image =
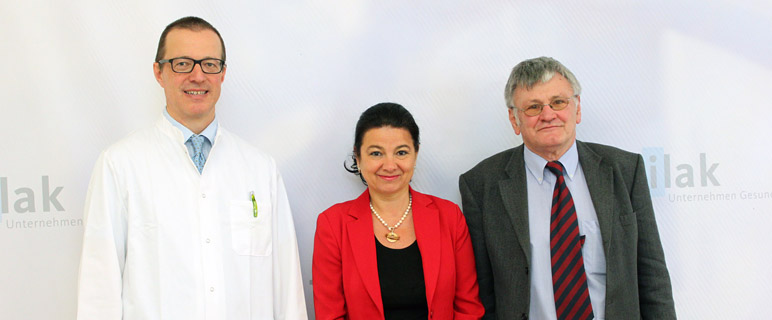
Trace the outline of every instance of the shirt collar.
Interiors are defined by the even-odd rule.
[[[187,141],[194,133],[189,129],[180,123],[171,116],[166,108],[164,108],[163,113],[164,115],[174,127],[178,128],[182,133],[183,137],[183,141]],[[216,114],[214,119],[200,134],[208,139],[210,143],[213,143],[215,138],[218,126],[218,120],[217,122]]]
[[[543,183],[545,168],[548,161],[530,150],[529,148],[525,147],[524,150],[524,158],[527,170],[532,174],[539,184]],[[570,180],[572,181],[578,167],[578,153],[575,139],[571,146],[559,160],[563,165]]]

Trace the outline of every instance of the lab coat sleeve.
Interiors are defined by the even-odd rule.
[[[274,319],[285,319],[289,320],[302,319],[307,319],[307,312],[306,308],[296,235],[292,216],[283,180],[277,170],[274,176],[275,184],[274,196],[272,200],[275,205],[273,214],[277,222],[273,234],[273,268],[276,275],[273,279],[274,303]]]
[[[114,319],[118,320],[122,319],[122,271],[124,266],[126,253],[126,208],[113,165],[110,160],[108,152],[103,152],[97,161],[92,174],[84,208],[84,230],[82,252],[78,276],[77,303],[77,320],[91,319],[110,320]]]

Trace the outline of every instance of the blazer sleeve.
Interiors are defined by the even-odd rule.
[[[644,168],[644,163],[642,157],[638,155],[631,193],[632,201],[638,228],[638,243],[637,262],[640,306],[642,319],[676,319],[675,309],[670,280],[659,235],[652,203]]]
[[[471,241],[466,222],[458,206],[454,205],[455,215],[455,222],[454,247],[456,251],[455,256],[456,280],[454,303],[454,319],[458,320],[467,319],[481,319],[485,312],[485,310],[480,302],[475,264],[474,254]]]
[[[274,215],[278,221],[275,227],[278,232],[273,232],[273,264],[275,275],[273,279],[274,305],[274,319],[307,319],[307,313],[303,288],[296,234],[292,215],[283,180],[277,170],[274,175],[276,189],[273,191],[276,197],[273,201],[275,210]],[[271,168],[276,168],[273,162]]]
[[[347,313],[343,288],[343,283],[341,257],[341,248],[340,233],[334,231],[326,214],[322,213],[318,218],[314,241],[314,246],[312,264],[313,293],[315,314],[316,320],[340,319],[344,319]]]
[[[477,279],[479,286],[479,296],[485,312],[483,319],[496,319],[496,310],[494,288],[492,267],[488,254],[483,230],[482,211],[476,196],[469,187],[464,175],[461,175],[459,179],[459,187],[462,200],[463,213],[467,222],[477,272]]]

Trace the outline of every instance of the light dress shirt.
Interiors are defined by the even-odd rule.
[[[283,181],[272,158],[221,127],[217,128],[204,171],[199,174],[185,145],[186,137],[163,115],[153,125],[130,135],[104,150],[94,166],[84,209],[84,236],[78,283],[77,319],[131,320],[182,319],[188,320],[235,319],[307,319],[294,225]],[[258,206],[258,217],[253,214],[254,206]]]
[[[556,310],[553,292],[550,239],[550,220],[553,192],[557,177],[546,168],[547,161],[526,147],[524,151],[524,160],[528,172],[527,177],[528,211],[531,256],[530,319],[556,320]],[[606,262],[598,220],[578,157],[575,141],[571,147],[559,160],[565,168],[567,175],[565,180],[573,199],[577,215],[580,235],[585,235],[585,241],[582,251],[589,291],[595,319],[605,319],[605,310]]]

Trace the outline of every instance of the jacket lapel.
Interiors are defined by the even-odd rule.
[[[504,205],[509,216],[516,236],[529,264],[530,264],[530,254],[528,210],[528,201],[526,176],[524,158],[524,144],[514,148],[512,156],[505,169],[509,179],[504,179],[499,181],[499,189]]]
[[[355,200],[348,213],[354,220],[347,223],[347,229],[350,243],[357,269],[368,293],[373,302],[377,307],[381,314],[384,314],[378,274],[374,232],[372,218],[370,214],[369,201],[369,189],[364,191],[362,195]]]
[[[576,140],[579,159],[597,216],[601,232],[605,256],[608,257],[610,246],[610,239],[612,239],[614,212],[613,208],[614,204],[613,176],[612,167],[603,164],[602,159],[599,155],[590,149],[589,146],[582,142]]]
[[[431,199],[425,195],[410,189],[413,196],[413,206],[412,210],[415,233],[421,255],[424,272],[427,301],[429,307],[431,308],[440,270],[441,242],[441,237],[439,216],[439,212],[435,205],[430,208]]]

